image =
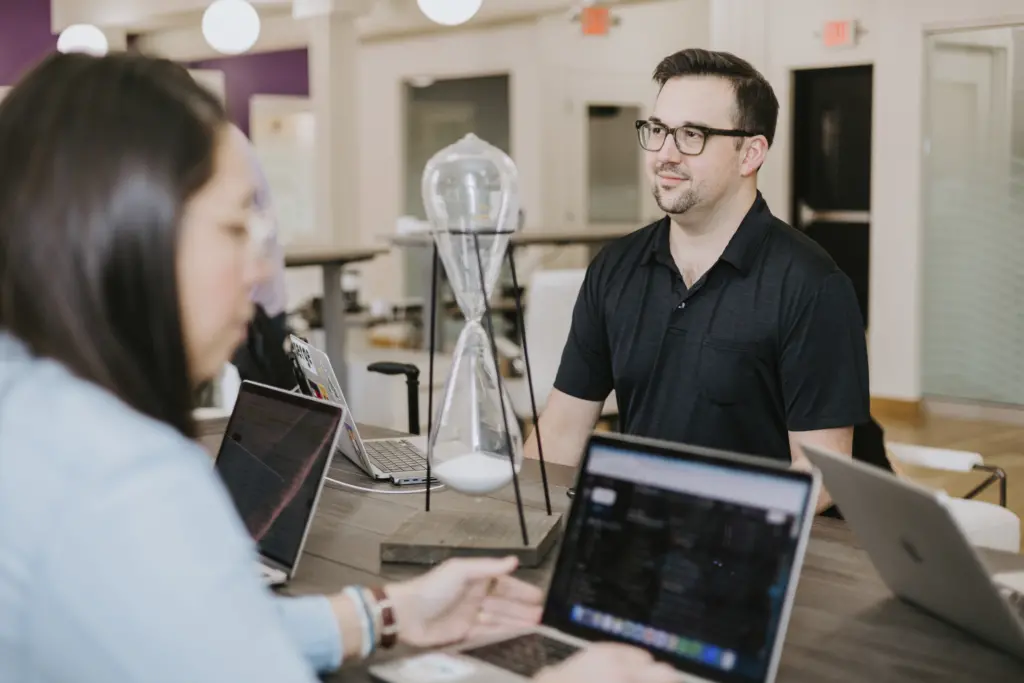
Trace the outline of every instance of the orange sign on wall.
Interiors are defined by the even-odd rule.
[[[584,36],[597,35],[607,35],[610,29],[611,23],[610,9],[608,7],[594,6],[589,6],[581,8],[580,18],[583,34]]]
[[[857,36],[857,26],[855,20],[826,21],[822,31],[822,40],[825,47],[833,48],[838,47],[850,47],[855,44]]]

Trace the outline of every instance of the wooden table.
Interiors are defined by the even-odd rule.
[[[781,683],[934,681],[950,683],[1024,681],[1024,664],[893,598],[844,523],[821,518],[815,522],[799,584],[778,678]],[[380,566],[378,544],[424,504],[422,495],[376,495],[332,488],[325,490],[295,582],[285,590],[290,593],[334,592],[347,583],[377,583],[414,576],[423,568],[397,565]],[[432,495],[432,508],[471,510],[504,506],[513,514],[513,493],[510,487],[479,501],[445,491]],[[574,482],[574,469],[555,465],[547,467],[553,506],[560,511],[567,511],[566,487]],[[525,462],[522,489],[527,506],[544,509],[537,462]],[[985,552],[985,558],[993,570],[1024,569],[1024,556]],[[520,571],[520,577],[543,587],[548,584],[555,550],[541,569]],[[365,665],[352,664],[327,680],[368,681]],[[367,485],[347,462],[334,465],[332,478]],[[360,427],[363,438],[390,434],[370,427]]]
[[[347,377],[347,368],[344,347],[346,337],[345,314],[346,304],[344,300],[341,282],[341,277],[344,267],[352,263],[370,260],[388,251],[385,247],[373,246],[371,247],[339,248],[334,247],[316,248],[291,248],[286,253],[286,267],[296,267],[319,266],[322,270],[323,292],[322,319],[326,341],[326,352],[330,360],[343,392],[348,392]]]

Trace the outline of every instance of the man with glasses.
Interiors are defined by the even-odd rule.
[[[687,49],[663,59],[653,75],[660,88],[652,116],[635,124],[652,190],[666,217],[608,245],[590,265],[575,307],[571,328],[552,392],[539,422],[545,459],[574,465],[610,391],[616,390],[622,432],[771,457],[809,468],[798,443],[809,443],[850,455],[854,426],[869,421],[867,354],[861,315],[851,281],[815,242],[773,216],[757,188],[757,176],[774,137],[779,105],[770,85],[750,64],[728,53]],[[536,436],[529,437],[526,455],[537,457]],[[829,508],[830,498],[823,491],[817,510]]]

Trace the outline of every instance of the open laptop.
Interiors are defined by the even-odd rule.
[[[339,450],[359,468],[376,480],[388,480],[397,485],[421,484],[426,482],[426,471],[427,465],[425,452],[408,438],[362,439],[327,354],[295,335],[290,335],[290,352],[299,390],[305,395],[334,402],[344,408],[343,433],[339,441]]]
[[[339,405],[247,381],[242,383],[215,462],[215,468],[231,496],[239,514],[256,543],[260,557],[258,570],[268,585],[287,583],[295,574],[339,437],[343,410]]]
[[[806,456],[822,473],[824,485],[872,561],[882,579],[897,597],[1015,656],[1024,658],[1024,572],[991,574],[936,491],[930,490],[880,469],[815,447],[803,446]]]
[[[370,675],[388,683],[447,680],[463,683],[526,681],[543,667],[559,663],[590,641],[613,640],[640,646],[680,670],[683,680],[720,683],[770,683],[774,681],[811,526],[819,483],[817,472],[797,472],[769,460],[668,443],[609,434],[593,434],[588,443],[540,625],[528,631],[373,666]]]

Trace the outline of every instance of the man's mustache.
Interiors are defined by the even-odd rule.
[[[691,179],[689,174],[677,166],[670,164],[661,164],[656,167],[656,174],[667,174],[677,176],[685,180]]]

